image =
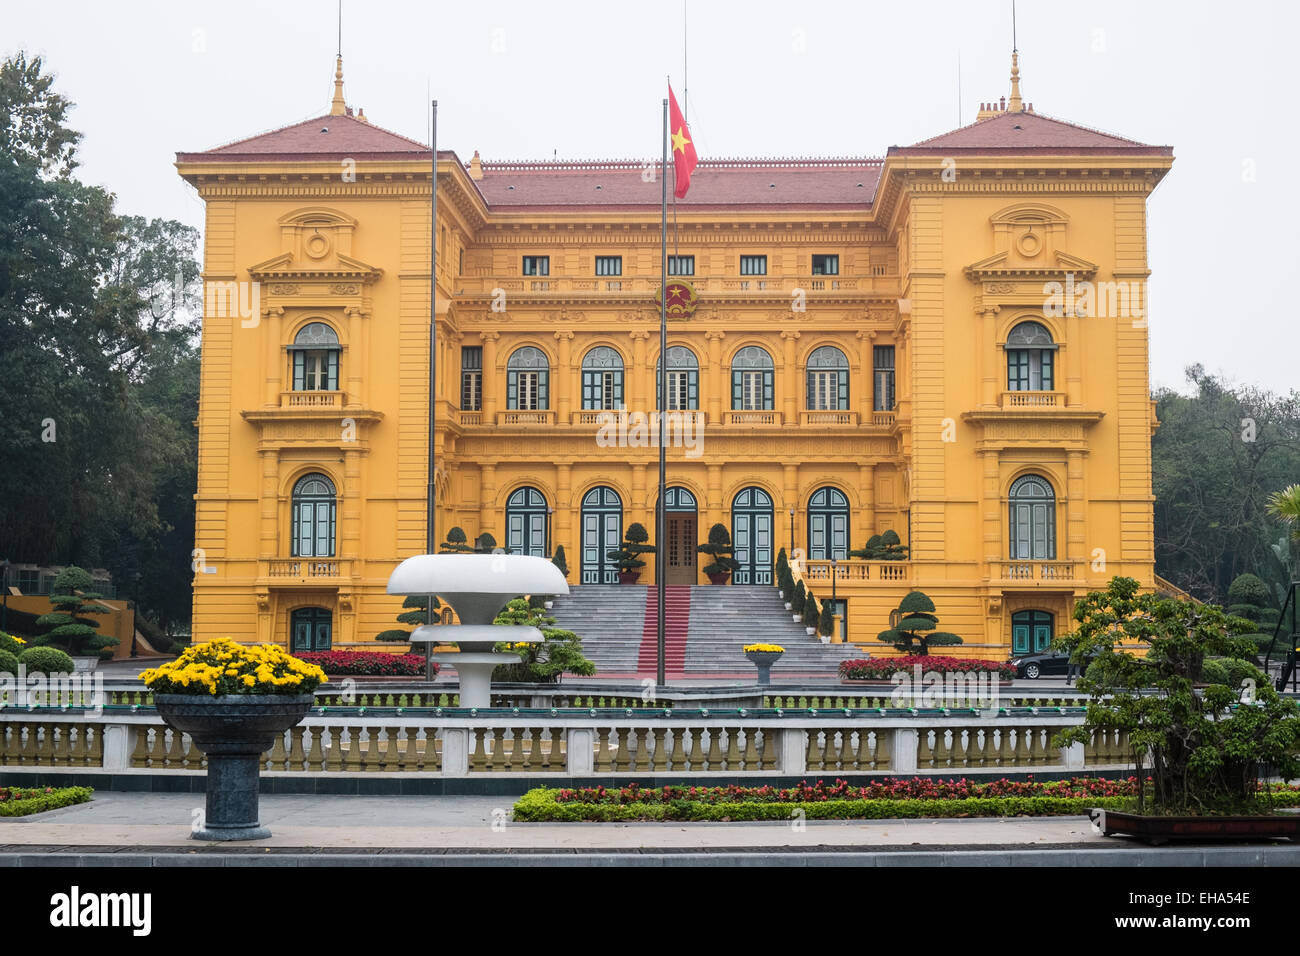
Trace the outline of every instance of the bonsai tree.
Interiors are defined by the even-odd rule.
[[[552,563],[559,569],[563,576],[567,579],[569,572],[566,560],[564,546],[562,545],[557,545],[555,552],[552,558]]]
[[[635,582],[646,562],[640,556],[655,553],[656,547],[648,544],[649,534],[641,523],[632,523],[624,532],[624,539],[620,548],[608,552],[607,557],[616,562],[621,579],[628,583]]]
[[[823,601],[818,624],[818,632],[821,636],[826,637],[833,635],[835,630],[835,620],[833,610],[829,603]]]
[[[1087,743],[1094,730],[1127,732],[1140,782],[1138,809],[1164,813],[1248,812],[1258,808],[1257,788],[1262,767],[1286,781],[1300,775],[1300,705],[1279,696],[1263,674],[1245,662],[1255,654],[1254,642],[1242,637],[1250,622],[1228,615],[1220,607],[1141,593],[1136,579],[1115,576],[1104,591],[1093,591],[1075,604],[1075,630],[1056,641],[1077,663],[1096,657],[1077,685],[1092,696],[1083,726],[1068,729],[1056,737],[1058,744]],[[1150,645],[1142,659],[1122,650],[1122,642],[1133,640]],[[1251,682],[1244,687],[1216,682],[1213,678],[1231,677],[1246,672]]]
[[[468,545],[466,534],[460,527],[454,526],[448,530],[445,541],[440,547],[439,553],[445,554],[452,553],[473,553],[474,549]]]
[[[575,632],[553,627],[555,620],[542,609],[530,606],[528,601],[518,598],[510,601],[494,620],[496,625],[529,625],[541,629],[545,641],[539,644],[502,641],[495,646],[496,651],[518,654],[522,659],[521,663],[501,665],[494,669],[493,679],[499,681],[543,683],[558,683],[565,672],[581,676],[590,676],[596,673],[596,667],[583,653],[581,638]]]
[[[806,601],[806,592],[804,583],[801,579],[797,584],[792,595],[791,604],[792,613],[796,615],[802,615]]]
[[[396,617],[399,622],[410,625],[414,628],[429,622],[428,605],[428,596],[407,596],[404,601],[402,606],[410,610],[401,613]],[[392,642],[398,642],[409,641],[412,631],[397,629],[390,629],[379,633],[376,637],[377,641]],[[433,605],[435,610],[441,607],[441,603],[437,597],[433,597]]]
[[[484,532],[475,539],[473,553],[482,554],[489,554],[494,552],[498,547],[495,537],[489,532]]]
[[[883,560],[906,560],[909,554],[909,548],[901,544],[901,540],[897,532],[891,529],[882,533],[880,537],[880,547],[878,559]]]
[[[121,642],[115,637],[98,633],[98,621],[85,615],[108,613],[108,609],[98,603],[101,595],[93,591],[93,580],[88,572],[76,566],[69,566],[60,571],[53,583],[49,599],[53,607],[52,611],[37,618],[36,625],[45,630],[33,640],[36,645],[57,647],[74,656],[109,656],[102,653]]]
[[[810,589],[806,595],[802,618],[804,626],[807,628],[817,629],[821,615],[817,600]]]
[[[1227,593],[1229,604],[1226,610],[1230,614],[1250,622],[1253,627],[1244,635],[1253,642],[1261,653],[1267,651],[1281,612],[1272,605],[1270,590],[1267,584],[1257,576],[1247,573],[1236,576],[1230,585]]]
[[[896,610],[891,613],[891,627],[878,633],[878,639],[892,644],[900,652],[910,655],[927,656],[931,646],[949,646],[964,643],[958,635],[937,630],[938,618],[933,601],[921,591],[912,591],[905,596]]]
[[[870,560],[874,560],[878,559],[883,549],[882,538],[881,534],[872,534],[862,549],[850,551],[850,557],[860,558]]]
[[[734,550],[728,529],[721,523],[715,523],[710,529],[707,543],[698,546],[696,552],[709,555],[712,559],[702,570],[715,583],[724,583],[725,577],[739,568],[739,564],[732,556]]]

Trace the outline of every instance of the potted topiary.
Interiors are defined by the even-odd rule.
[[[795,588],[792,572],[788,565],[780,572],[781,595],[784,600],[784,606],[787,611],[791,610]]]
[[[448,530],[445,541],[440,548],[440,552],[445,554],[472,553],[474,549],[467,544],[467,536],[463,529],[458,526],[454,526]]]
[[[774,580],[778,589],[778,596],[784,600],[785,595],[785,577],[789,571],[789,564],[784,546],[779,551],[776,559]]]
[[[206,811],[202,826],[191,831],[192,838],[211,841],[262,839],[271,835],[259,822],[258,801],[261,755],[271,748],[277,736],[302,721],[313,702],[315,689],[327,679],[321,667],[301,661],[274,644],[246,645],[224,638],[189,647],[178,659],[141,673],[140,678],[153,693],[156,710],[174,732],[189,734],[196,747],[208,757]]]
[[[806,592],[804,583],[801,579],[797,584],[794,591],[792,600],[788,606],[792,613],[792,619],[795,623],[799,623],[802,619],[804,607],[806,602]]]
[[[734,550],[728,530],[722,523],[715,523],[710,529],[707,543],[697,546],[697,552],[710,555],[713,560],[702,569],[712,585],[721,585],[726,584],[730,575],[739,568],[739,563],[731,557]]]
[[[833,610],[829,602],[823,602],[818,622],[818,632],[821,638],[823,644],[830,643],[835,629],[835,620]]]
[[[758,673],[757,682],[759,686],[770,686],[770,667],[784,654],[784,649],[781,645],[757,643],[743,646],[744,655],[756,666]]]
[[[802,619],[808,636],[816,635],[820,613],[818,603],[810,589],[806,595]],[[826,638],[822,643],[827,643],[830,638]]]
[[[640,556],[656,552],[655,546],[647,544],[649,536],[644,526],[639,523],[633,523],[626,530],[621,547],[608,552],[608,558],[617,562],[620,584],[635,584],[639,578],[641,569],[647,564]]]

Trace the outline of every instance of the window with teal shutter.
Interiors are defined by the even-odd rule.
[[[1010,530],[1009,557],[1013,560],[1056,560],[1055,498],[1053,488],[1043,477],[1026,474],[1012,485],[1009,496],[1009,522]]]
[[[514,351],[507,364],[507,408],[513,410],[543,410],[548,408],[548,389],[549,367],[545,354],[535,347],[526,346]]]
[[[656,363],[656,408],[665,408],[669,410],[698,410],[698,380],[699,372],[698,361],[691,350],[682,346],[673,346],[668,349],[668,360],[667,364],[668,404],[664,405],[659,385],[660,364]]]
[[[327,557],[335,555],[336,497],[334,484],[324,475],[318,473],[305,476],[295,484],[291,498],[291,557]]]
[[[337,391],[338,385],[340,343],[336,333],[330,326],[322,322],[311,322],[298,332],[290,349],[292,360],[292,387],[293,391],[316,390]]]
[[[732,410],[771,410],[774,406],[774,379],[772,359],[766,351],[756,346],[748,346],[738,351],[732,362]]]
[[[1050,331],[1041,323],[1029,321],[1017,324],[1010,332],[1005,343],[1007,362],[1007,391],[1051,391],[1054,387],[1054,354],[1057,347],[1054,343]]]
[[[623,407],[623,387],[624,371],[622,359],[616,351],[608,347],[600,346],[587,351],[582,364],[582,408],[588,410],[615,410]]]
[[[834,346],[822,346],[812,351],[807,362],[807,409],[812,410],[847,410],[849,398],[849,365],[844,353]]]

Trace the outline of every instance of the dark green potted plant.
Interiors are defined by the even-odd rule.
[[[732,556],[734,550],[728,529],[721,523],[715,523],[710,529],[707,543],[697,546],[697,552],[708,555],[713,559],[701,569],[713,585],[725,585],[731,574],[739,568],[739,564]]]
[[[796,624],[801,621],[806,600],[806,590],[802,578],[796,585],[792,597],[790,608],[793,620]]]
[[[818,622],[818,633],[823,643],[830,643],[832,637],[835,629],[835,620],[833,610],[829,602],[823,602]]]
[[[785,576],[789,570],[789,565],[785,547],[779,549],[775,564],[774,575],[774,581],[778,589],[779,596],[784,600],[785,594],[784,584]]]
[[[648,544],[649,534],[641,523],[632,523],[625,532],[621,548],[607,552],[609,558],[617,563],[620,584],[635,584],[639,578],[642,569],[646,564],[641,555],[655,553],[656,547]]]
[[[207,756],[206,813],[201,825],[190,832],[193,839],[215,841],[262,839],[271,835],[260,823],[258,811],[261,756],[272,747],[275,738],[303,720],[312,704],[315,690],[327,678],[319,666],[296,659],[278,645],[245,645],[225,638],[189,647],[178,659],[140,673],[140,678],[152,692],[157,713],[177,733],[189,734],[195,746]]]
[[[808,635],[812,636],[816,634],[820,616],[819,603],[810,589],[806,595],[802,620]]]
[[[911,591],[901,600],[899,606],[891,615],[891,626],[877,634],[878,639],[892,644],[894,648],[907,655],[927,656],[930,646],[951,646],[963,643],[962,638],[956,634],[938,631],[938,618],[933,601],[921,591]]]
[[[779,582],[781,595],[784,601],[784,606],[786,610],[791,610],[795,588],[792,572],[787,564],[780,572],[780,577]]]
[[[445,541],[440,548],[440,553],[447,554],[473,553],[474,549],[467,544],[467,535],[459,526],[454,526],[448,530]]]

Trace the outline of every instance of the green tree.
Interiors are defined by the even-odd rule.
[[[429,622],[429,596],[411,596],[405,597],[402,607],[408,609],[397,615],[397,621],[412,627],[411,631],[400,629],[392,629],[381,632],[376,636],[376,640],[387,642],[398,642],[409,641],[414,629]],[[436,596],[432,598],[434,610],[440,609],[443,605]]]
[[[1266,651],[1272,639],[1274,630],[1280,616],[1280,610],[1273,605],[1271,591],[1267,584],[1254,574],[1237,575],[1229,587],[1227,612],[1250,622],[1253,628],[1243,636],[1253,642],[1261,652]]]
[[[520,663],[501,665],[494,669],[493,680],[507,682],[558,683],[565,672],[583,677],[596,674],[596,666],[583,655],[581,638],[572,631],[553,627],[555,619],[540,608],[531,607],[528,601],[517,597],[511,600],[493,621],[498,625],[528,625],[541,629],[544,639],[542,643],[518,643],[505,640],[495,646],[496,651],[519,654],[522,659]]]
[[[938,618],[933,601],[923,592],[914,590],[905,595],[897,609],[891,615],[891,627],[877,634],[878,640],[890,643],[899,651],[911,655],[927,656],[931,646],[950,646],[964,643],[958,635],[937,630]]]
[[[821,614],[818,602],[812,591],[808,590],[805,596],[804,609],[802,615],[802,620],[805,627],[816,630]]]
[[[829,602],[823,602],[820,616],[818,624],[818,633],[822,636],[830,636],[834,634],[835,628],[835,618],[832,607]]]
[[[647,564],[642,556],[656,552],[655,546],[648,544],[649,534],[641,523],[633,523],[626,529],[621,547],[607,552],[607,557],[616,562],[620,573],[638,572]]]
[[[446,554],[453,554],[474,553],[474,548],[469,546],[467,536],[463,529],[457,526],[453,526],[447,532],[446,539],[440,547],[439,553]]]
[[[567,580],[569,573],[566,559],[564,546],[562,544],[555,547],[555,552],[552,558],[552,562]]]
[[[1086,743],[1098,731],[1126,732],[1142,781],[1149,771],[1153,783],[1140,792],[1139,809],[1146,810],[1148,796],[1156,813],[1204,813],[1253,810],[1261,767],[1267,766],[1285,780],[1300,776],[1300,761],[1294,756],[1300,744],[1300,706],[1279,696],[1263,674],[1246,663],[1254,656],[1255,645],[1241,636],[1250,623],[1215,606],[1143,593],[1134,578],[1114,577],[1105,591],[1094,591],[1076,603],[1073,615],[1077,627],[1056,642],[1077,662],[1094,659],[1077,685],[1092,696],[1083,725],[1058,734],[1057,744]],[[1251,683],[1244,688],[1215,682],[1212,678],[1229,679],[1248,673]],[[1140,658],[1123,649],[1131,641],[1149,645],[1147,654]]]
[[[99,603],[102,596],[94,590],[94,583],[89,573],[77,566],[69,566],[60,571],[53,583],[49,599],[54,609],[38,618],[37,625],[46,629],[36,640],[36,645],[56,647],[74,656],[98,654],[121,643],[116,637],[99,633],[97,620],[86,615],[100,615],[108,613],[108,608]]]

